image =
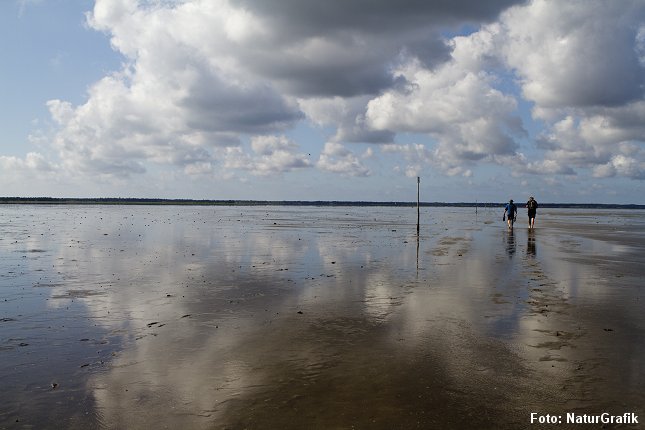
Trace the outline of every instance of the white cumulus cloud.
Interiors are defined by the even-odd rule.
[[[645,4],[641,1],[570,0],[419,2],[415,0],[359,2],[322,2],[318,0],[197,0],[163,1],[97,0],[86,18],[89,30],[103,32],[123,59],[122,67],[89,85],[85,101],[75,104],[57,98],[46,103],[56,127],[49,147],[39,153],[57,155],[58,160],[41,158],[40,171],[49,166],[69,174],[127,179],[162,169],[192,176],[275,175],[311,168],[347,176],[377,175],[365,163],[389,162],[405,175],[417,176],[430,167],[448,176],[474,176],[481,165],[493,165],[532,175],[643,178],[645,128]],[[304,141],[289,134],[302,123],[323,135],[324,146],[311,161],[298,144]],[[25,172],[32,169],[26,158],[3,157],[2,164]],[[361,155],[351,145],[369,143],[380,149]],[[402,144],[401,136],[414,134],[414,144]]]
[[[372,172],[362,163],[361,159],[343,145],[335,142],[326,142],[317,163],[318,168],[329,172],[338,173],[343,175],[360,177],[369,176]]]

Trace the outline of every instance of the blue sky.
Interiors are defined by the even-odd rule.
[[[421,2],[413,1],[217,0],[138,1],[114,0],[9,0],[0,2],[0,46],[5,58],[0,73],[0,186],[5,196],[108,197],[304,200],[415,200],[417,175],[422,177],[421,195],[424,201],[521,201],[531,195],[544,202],[645,203],[645,4],[641,1],[491,1]]]

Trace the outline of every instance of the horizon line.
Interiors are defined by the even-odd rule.
[[[275,205],[327,206],[417,206],[417,201],[374,201],[352,200],[267,200],[245,199],[199,199],[165,198],[122,197],[19,197],[14,196],[10,197],[0,197],[0,204],[52,204],[59,203],[74,204],[130,204],[134,205],[157,204],[243,206]],[[547,202],[540,203],[540,207],[558,207],[603,208],[624,208],[645,209],[645,204],[625,203],[597,203]],[[503,205],[508,202],[473,202],[463,201],[459,202],[419,201],[419,206],[448,206],[483,207]]]

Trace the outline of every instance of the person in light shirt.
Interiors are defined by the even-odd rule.
[[[512,199],[511,198],[509,202],[505,207],[505,209],[503,219],[506,219],[508,224],[508,228],[512,230],[517,213],[517,206],[514,204]]]

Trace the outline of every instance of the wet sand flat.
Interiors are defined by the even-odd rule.
[[[566,422],[567,415],[636,414],[641,424],[604,427],[639,428],[645,420],[645,283],[645,211],[634,210],[540,209],[534,232],[526,229],[523,212],[511,233],[502,221],[500,208],[423,208],[420,235],[416,234],[416,208],[302,207],[56,206],[6,205],[0,209],[0,428],[140,429],[151,428],[224,429],[333,429],[554,428],[531,421],[531,414],[563,417],[557,428],[581,428]]]

